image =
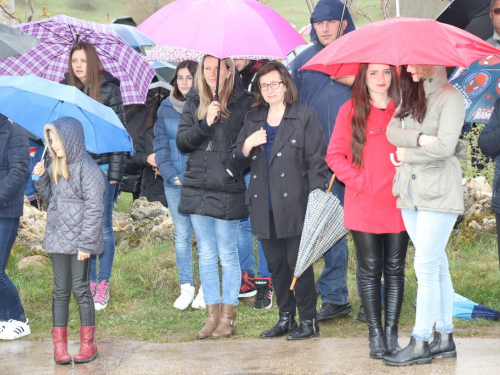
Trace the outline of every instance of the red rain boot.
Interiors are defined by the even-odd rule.
[[[67,327],[53,327],[52,330],[53,341],[54,353],[54,359],[57,364],[62,365],[71,363],[72,360],[70,354],[68,353],[67,346],[68,342],[67,335]]]
[[[93,360],[98,357],[98,353],[95,338],[95,332],[96,326],[81,326],[80,329],[81,343],[80,350],[78,354],[74,356],[74,363],[84,363],[89,362]]]

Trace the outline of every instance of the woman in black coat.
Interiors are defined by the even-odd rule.
[[[248,193],[253,234],[260,237],[272,276],[280,312],[279,322],[271,330],[261,333],[262,338],[278,337],[288,333],[287,340],[303,339],[318,336],[319,331],[316,319],[316,296],[313,267],[309,267],[298,280],[295,294],[289,289],[291,284],[295,268],[309,193],[318,188],[326,191],[328,169],[325,159],[327,147],[323,130],[313,108],[297,103],[298,92],[289,73],[281,63],[271,62],[259,69],[255,78],[256,90],[255,110],[247,115],[232,155],[232,164],[239,169],[250,167],[251,175]],[[301,321],[298,330],[294,317],[297,307]]]
[[[17,234],[20,218],[23,214],[24,185],[29,174],[29,141],[24,131],[18,124],[12,123],[5,115],[0,114],[0,339],[15,339],[30,334],[30,327],[16,287],[9,278],[5,271],[13,244]]]

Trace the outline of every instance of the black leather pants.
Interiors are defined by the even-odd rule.
[[[370,331],[380,330],[382,326],[381,317],[381,296],[380,285],[382,274],[384,274],[385,294],[385,327],[397,331],[398,323],[403,299],[404,287],[404,272],[406,255],[409,238],[407,232],[383,234],[375,234],[356,231],[351,231],[356,248],[360,271],[360,286],[365,314]]]
[[[95,326],[95,309],[92,295],[89,286],[90,258],[80,261],[77,260],[77,255],[55,254],[51,255],[54,277],[53,304],[52,303],[53,317],[53,327],[66,327],[68,323],[69,305],[72,290],[79,307],[81,326]]]

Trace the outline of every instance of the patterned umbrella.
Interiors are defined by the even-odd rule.
[[[70,48],[78,41],[89,42],[95,46],[104,68],[120,80],[120,87],[124,104],[144,103],[151,80],[155,73],[154,69],[138,54],[119,37],[109,26],[85,21],[63,15],[59,15],[41,21],[17,25],[16,28],[42,40],[42,43],[31,49],[21,55],[0,60],[0,75],[11,76],[27,75],[34,74],[50,80],[58,82],[62,80],[67,70]]]
[[[291,285],[290,290],[294,290],[295,284],[297,280],[305,270],[317,260],[339,240],[347,233],[347,229],[343,226],[344,214],[344,210],[338,198],[330,193],[335,177],[333,175],[326,193],[317,188],[309,194],[305,218],[296,266],[293,280]]]
[[[500,96],[500,55],[491,55],[479,60],[475,62],[468,68],[457,68],[452,74],[449,81],[454,87],[464,95],[464,99],[466,111],[466,122],[487,124],[493,112],[495,102]]]

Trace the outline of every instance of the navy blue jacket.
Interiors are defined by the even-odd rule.
[[[19,125],[10,122],[8,118],[0,114],[0,218],[20,218],[23,214],[24,185],[29,175],[29,144],[28,139],[24,131]]]
[[[157,114],[158,118],[154,126],[154,134],[153,149],[156,154],[155,159],[160,173],[166,183],[173,185],[177,176],[182,184],[187,160],[189,154],[181,152],[177,147],[176,142],[176,137],[179,126],[179,121],[182,115],[176,111],[168,97],[161,104]]]

